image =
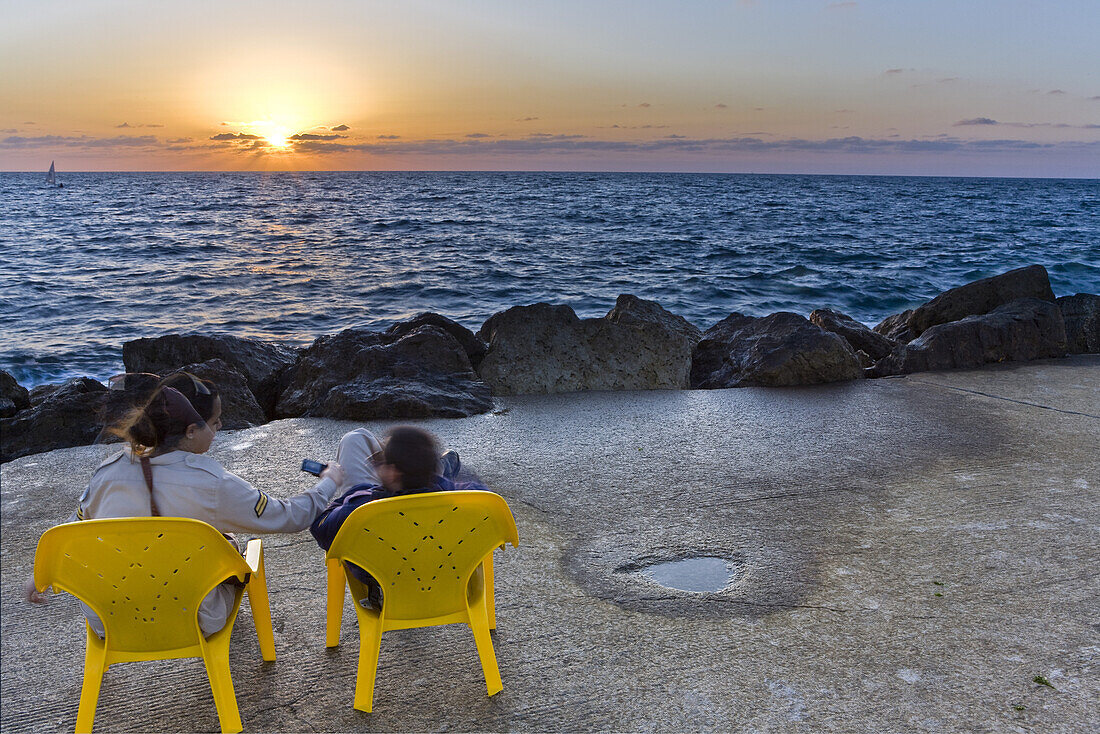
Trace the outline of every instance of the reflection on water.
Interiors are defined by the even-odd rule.
[[[726,588],[734,577],[734,564],[726,558],[701,556],[653,564],[641,570],[642,575],[666,587],[692,592],[719,592]]]

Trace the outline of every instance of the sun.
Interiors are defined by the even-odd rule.
[[[290,143],[289,139],[291,132],[288,127],[272,122],[258,126],[260,134],[264,137],[269,146],[280,149],[285,149],[289,147]]]

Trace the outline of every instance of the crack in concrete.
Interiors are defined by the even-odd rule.
[[[971,389],[942,384],[923,380],[909,378],[911,382],[967,393],[1004,401],[1072,415],[1076,415],[1100,419],[1100,415],[1062,409],[1036,403],[1006,397]]]

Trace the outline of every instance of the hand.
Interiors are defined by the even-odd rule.
[[[48,598],[46,594],[38,591],[35,584],[33,577],[30,577],[25,583],[24,587],[25,597],[29,602],[39,604],[46,602]]]
[[[343,468],[336,462],[330,462],[326,468],[322,471],[320,476],[322,479],[327,478],[331,478],[338,487],[343,486],[346,478],[346,474]]]

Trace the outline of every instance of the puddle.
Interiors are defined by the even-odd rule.
[[[721,592],[733,581],[736,570],[736,563],[726,558],[701,556],[672,561],[660,562],[642,568],[638,571],[648,579],[667,587],[690,592]]]

